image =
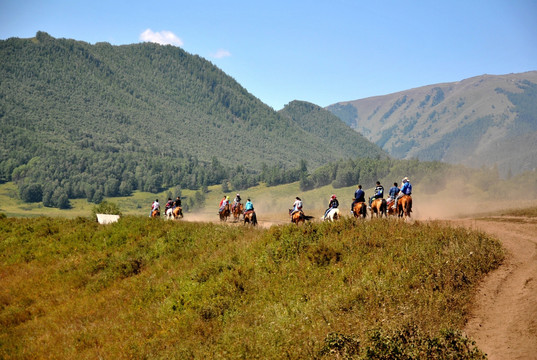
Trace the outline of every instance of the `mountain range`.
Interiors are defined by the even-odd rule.
[[[39,31],[33,39],[11,38],[0,42],[0,181],[16,181],[19,187],[31,185],[37,195],[28,198],[39,199],[39,187],[52,184],[48,193],[57,188],[64,189],[68,198],[86,197],[95,199],[95,194],[125,195],[134,190],[156,191],[173,186],[193,188],[220,183],[235,176],[252,176],[268,168],[293,169],[305,161],[311,169],[335,160],[358,156],[375,158],[388,156],[384,151],[347,126],[337,117],[313,104],[294,102],[280,112],[276,112],[207,60],[176,47],[149,43],[115,46],[105,43],[90,44],[70,39],[57,39]],[[313,122],[322,126],[309,126]]]
[[[499,76],[486,75],[453,83],[432,85],[388,95],[335,104],[325,108],[303,101],[292,101],[279,111],[274,111],[209,61],[176,47],[147,43],[117,46],[106,43],[91,44],[71,39],[57,39],[39,31],[33,39],[11,38],[0,42],[0,182],[15,181],[22,200],[30,202],[42,201],[45,206],[68,207],[68,199],[84,198],[97,203],[105,196],[126,196],[137,190],[156,192],[172,187],[197,189],[216,184],[229,184],[235,189],[243,189],[262,181],[272,185],[300,180],[303,188],[336,182],[341,186],[376,179],[394,164],[389,158],[431,160],[475,166],[495,166],[505,174],[514,174],[537,167],[537,72]],[[306,177],[316,169],[313,178]]]
[[[406,159],[435,160],[474,167],[497,167],[502,175],[515,174],[537,168],[537,71],[503,75],[485,75],[474,77],[456,82],[430,85],[386,95],[336,103],[327,107],[329,111],[341,118],[344,122],[396,158]]]

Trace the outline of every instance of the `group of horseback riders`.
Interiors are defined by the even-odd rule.
[[[230,214],[232,214],[237,222],[240,216],[242,215],[245,222],[249,222],[254,225],[258,224],[257,223],[257,219],[255,213],[253,203],[249,197],[243,207],[241,202],[241,198],[238,192],[231,205],[229,196],[224,196],[220,202],[218,214],[219,214],[221,220],[225,221]]]
[[[174,201],[170,197],[165,205],[165,214],[168,215],[170,208],[172,214],[174,218],[182,217],[182,211],[180,195],[179,197],[178,195]],[[160,216],[160,204],[157,198],[151,205],[150,217],[155,217]]]
[[[408,177],[403,178],[401,187],[399,189],[397,182],[394,182],[393,186],[390,188],[387,201],[387,207],[396,210],[397,201],[404,195],[411,195],[412,191],[412,186],[408,178]],[[350,212],[354,214],[354,208],[357,203],[366,203],[364,190],[362,189],[362,185],[358,185],[358,188],[355,192],[353,202],[352,201]],[[377,181],[373,196],[369,198],[368,209],[371,210],[371,204],[376,199],[384,199],[384,188],[379,181]],[[325,212],[324,216],[325,218],[332,209],[338,208],[339,204],[336,195],[332,195],[329,203],[328,208]]]
[[[239,193],[237,193],[231,205],[231,212],[234,212],[241,204],[241,200],[242,200]],[[244,215],[248,212],[254,211],[253,203],[252,203],[250,198],[248,198],[247,201],[244,206],[243,213]],[[229,203],[229,196],[224,196],[219,205],[219,214],[224,210]]]
[[[372,203],[377,199],[384,199],[384,188],[379,181],[377,181],[373,196],[369,199],[368,206],[366,207],[365,192],[362,188],[362,185],[358,185],[358,188],[355,192],[353,201],[351,205],[351,214],[357,216],[361,215],[365,217],[366,212],[365,208],[371,209]],[[386,213],[386,209],[391,209],[391,213],[396,213],[396,207],[399,199],[406,195],[410,196],[412,192],[412,186],[407,176],[402,181],[401,187],[399,188],[397,183],[393,184],[389,191],[389,197],[385,202],[383,213]],[[289,210],[292,222],[296,222],[304,217],[302,207],[303,209],[303,201],[298,197],[296,197],[292,209]],[[333,215],[329,215],[331,211],[339,207],[339,202],[335,194],[332,194],[328,206],[322,218],[323,220],[328,219],[333,220]],[[355,210],[355,205],[362,203],[363,209],[358,214]],[[339,210],[337,210],[336,216],[339,216]]]
[[[237,218],[241,213],[246,218],[247,214],[255,217],[255,213],[253,204],[250,197],[242,208],[240,193],[237,193],[231,205],[229,196],[224,196],[220,202],[218,214],[222,217],[223,212],[227,211],[237,215]],[[395,210],[399,199],[406,195],[410,196],[412,192],[412,186],[408,177],[403,178],[401,187],[395,182],[389,191],[386,203],[387,208]],[[172,209],[172,213],[176,219],[176,211],[182,215],[181,202],[180,196],[177,196],[175,201],[169,198],[165,206],[165,213],[167,214],[169,209]],[[362,189],[362,185],[358,185],[358,188],[355,192],[353,201],[351,205],[351,214],[354,214],[355,205],[359,203],[366,203],[364,190]],[[384,198],[384,188],[379,181],[377,181],[373,196],[369,198],[368,209],[371,210],[371,206],[374,200]],[[300,197],[297,196],[289,212],[291,219],[295,218],[295,214],[300,213],[303,217],[303,203]],[[330,211],[339,207],[339,202],[336,195],[332,195],[330,199],[328,207],[324,214],[323,218],[326,218]],[[153,203],[151,207],[150,217],[160,216],[160,205],[157,198]]]
[[[411,195],[412,191],[412,186],[407,176],[402,181],[402,185],[399,189],[397,182],[394,182],[393,186],[390,188],[387,201],[387,205],[395,209],[397,201],[400,198],[404,195]],[[373,196],[369,200],[369,205],[368,207],[370,210],[372,201],[376,199],[384,199],[384,187],[377,181]]]

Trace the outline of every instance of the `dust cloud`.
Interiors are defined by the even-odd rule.
[[[537,206],[537,187],[533,185],[537,179],[531,178],[523,182],[519,179],[503,180],[476,176],[470,172],[464,170],[460,171],[453,170],[446,174],[430,174],[422,179],[416,178],[410,178],[413,188],[413,210],[411,218],[415,220],[445,220],[462,218],[485,214],[489,215],[509,209]],[[329,186],[319,189],[303,192],[297,190],[297,194],[289,195],[289,190],[284,194],[280,194],[280,189],[267,187],[261,191],[257,191],[251,196],[260,226],[265,227],[290,223],[288,211],[292,206],[296,196],[300,196],[304,204],[304,211],[306,215],[313,216],[313,221],[319,221],[327,208],[331,194],[337,194],[340,205],[340,211],[343,216],[351,216],[350,207],[356,186],[338,189]],[[196,212],[185,214],[185,221],[220,223],[217,206],[208,206]],[[382,179],[386,195],[393,182]],[[366,193],[366,199],[373,194],[373,188],[367,188]],[[233,216],[226,223],[233,224]],[[243,191],[248,194],[248,190]]]

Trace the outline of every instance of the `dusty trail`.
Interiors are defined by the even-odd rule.
[[[502,243],[506,251],[506,260],[501,267],[487,276],[481,285],[475,299],[475,306],[465,330],[468,336],[475,340],[478,347],[488,354],[488,358],[492,360],[525,359],[537,359],[537,219],[519,219],[499,218],[495,221],[473,220],[453,221],[453,223],[481,230],[497,237]]]

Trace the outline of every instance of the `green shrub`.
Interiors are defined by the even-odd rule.
[[[96,219],[96,214],[105,214],[118,215],[122,215],[118,205],[112,202],[106,201],[102,201],[97,205],[93,206],[92,211],[92,216],[91,214],[92,219]]]

